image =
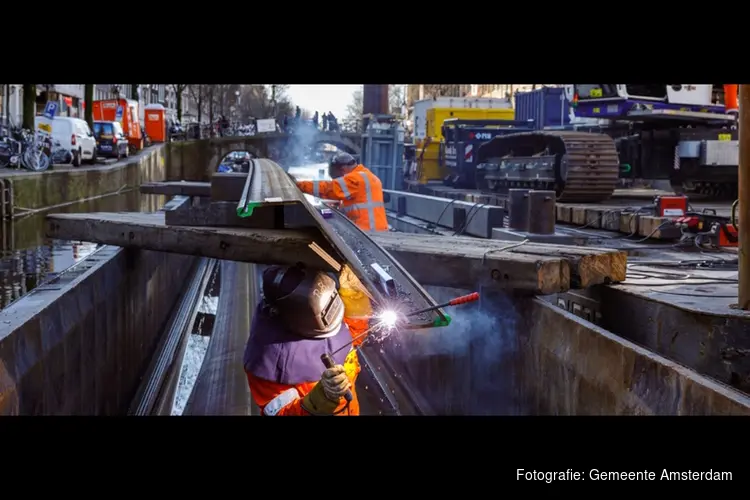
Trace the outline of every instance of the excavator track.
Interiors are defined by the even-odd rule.
[[[614,140],[607,135],[570,131],[536,131],[496,137],[478,149],[477,187],[494,193],[506,191],[511,188],[556,190],[558,202],[592,203],[604,201],[613,194],[619,180],[619,159]]]

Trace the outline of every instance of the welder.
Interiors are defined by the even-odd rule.
[[[352,336],[361,333],[362,315],[369,315],[371,311],[367,295],[339,295],[335,280],[326,273],[309,270],[299,266],[274,266],[266,269],[262,277],[262,299],[256,308],[244,357],[244,365],[253,399],[265,416],[346,415],[359,415],[359,405],[354,387],[361,367],[354,346],[338,350],[352,341]],[[354,289],[361,287],[360,280],[345,266],[339,278],[343,288]],[[333,353],[334,365],[326,369],[321,362],[321,355]],[[343,397],[351,391],[351,402]]]
[[[367,231],[388,231],[388,224],[384,204],[382,184],[378,177],[363,165],[358,163],[353,156],[347,153],[338,153],[331,160],[329,167],[331,181],[297,181],[298,187],[304,192],[317,198],[341,201],[340,208],[360,229]]]

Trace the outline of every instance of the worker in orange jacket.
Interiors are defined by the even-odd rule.
[[[358,358],[352,342],[352,336],[363,332],[356,327],[357,317],[353,320],[354,328],[349,328],[347,314],[351,312],[356,315],[369,314],[369,299],[364,296],[346,298],[338,294],[335,280],[325,273],[310,271],[298,266],[291,267],[273,266],[263,273],[263,298],[256,308],[244,358],[244,366],[253,398],[264,416],[351,415],[359,415],[359,404],[354,386],[360,370]],[[346,266],[339,279],[353,289],[352,281],[359,281]],[[321,354],[332,354],[335,365],[327,369],[322,365]],[[353,397],[349,404],[343,396],[350,390]],[[365,338],[357,340],[356,346]]]
[[[297,181],[297,186],[304,192],[317,198],[341,201],[340,208],[360,229],[367,231],[388,231],[388,224],[384,204],[382,185],[381,181],[369,170],[364,165],[358,164],[353,156],[347,153],[340,153],[331,158],[330,169],[331,181]]]

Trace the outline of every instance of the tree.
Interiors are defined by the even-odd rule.
[[[22,84],[23,96],[23,116],[22,127],[34,131],[34,118],[36,114],[36,84]]]
[[[205,101],[205,85],[189,85],[188,90],[190,95],[195,102],[197,106],[197,119],[198,123],[202,123],[202,118],[203,108]]]
[[[94,89],[94,84],[85,84],[84,86],[85,120],[91,129],[93,130],[93,111]]]
[[[341,124],[342,129],[353,132],[358,131],[361,126],[363,115],[363,92],[361,89],[353,92],[352,95],[352,102],[346,107],[346,116]]]
[[[170,84],[175,94],[176,101],[177,121],[180,122],[182,121],[182,99],[183,93],[187,88],[189,84]]]
[[[394,112],[400,116],[402,112],[402,109],[405,104],[406,99],[405,96],[404,85],[398,84],[390,84],[389,87],[389,112],[393,113]]]

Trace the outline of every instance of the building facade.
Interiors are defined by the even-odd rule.
[[[85,115],[84,84],[36,84],[36,113],[40,115],[49,99],[58,103],[58,116],[66,116],[83,118]],[[145,105],[153,103],[162,104],[166,109],[166,114],[169,119],[176,120],[177,116],[177,103],[176,92],[171,84],[138,84],[140,119],[144,117],[143,110]],[[4,122],[7,118],[13,124],[21,124],[23,115],[23,84],[5,84],[0,86],[0,116]],[[121,98],[131,98],[133,84],[94,84],[94,100]],[[187,116],[196,115],[195,105],[189,97],[189,92],[185,90],[182,96],[182,107],[183,119]]]

